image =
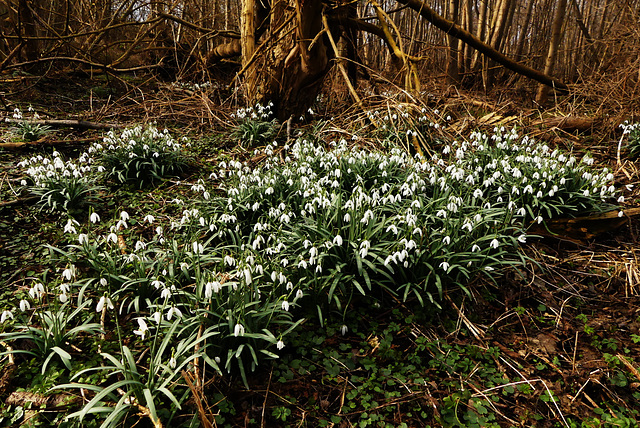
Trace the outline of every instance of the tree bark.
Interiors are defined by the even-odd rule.
[[[562,29],[564,22],[567,0],[558,0],[557,7],[552,25],[552,33],[545,65],[544,74],[549,75],[554,71],[557,54],[558,49],[562,35]],[[536,102],[541,105],[544,105],[547,99],[548,93],[548,88],[544,85],[540,85],[536,97]]]
[[[325,38],[323,27],[323,4],[321,0],[287,0],[273,3],[269,14],[253,26],[253,31],[264,27],[263,42],[249,55],[243,50],[243,72],[245,79],[246,97],[249,103],[273,103],[273,109],[278,119],[285,120],[294,115],[298,115],[303,112],[312,104],[321,88],[324,77],[330,66],[332,51],[328,49],[328,42]],[[245,28],[240,31],[248,34],[250,29]]]
[[[447,34],[449,49],[448,49],[447,72],[447,76],[449,84],[457,85],[460,79],[459,72],[458,49],[458,39],[451,34]],[[459,21],[459,0],[448,0],[449,14],[451,21],[455,23]]]

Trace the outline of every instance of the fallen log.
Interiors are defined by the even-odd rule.
[[[14,124],[29,123],[36,125],[50,126],[55,127],[71,127],[76,128],[100,130],[121,129],[125,127],[124,125],[116,124],[109,124],[93,122],[82,120],[67,119],[65,120],[57,120],[53,119],[41,120],[17,119],[13,118],[5,118],[5,122]]]
[[[45,138],[34,141],[26,142],[16,142],[0,143],[0,149],[15,150],[19,150],[28,147],[34,147],[44,145],[49,146],[53,146],[65,144],[75,144],[91,142],[100,140],[104,137],[98,136],[100,137],[94,137],[81,139],[65,140],[52,140]]]
[[[530,227],[527,232],[528,234],[554,238],[569,241],[578,244],[582,244],[604,233],[614,231],[627,223],[631,217],[640,215],[640,208],[629,208],[627,209],[615,210],[583,217],[569,218],[560,218],[547,220],[542,224],[535,224]]]
[[[572,116],[561,116],[559,117],[554,117],[542,119],[531,123],[532,127],[540,126],[546,128],[556,128],[568,132],[591,132],[596,128],[602,126],[603,120],[599,118]]]

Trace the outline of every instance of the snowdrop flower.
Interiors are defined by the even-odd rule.
[[[166,299],[170,298],[172,294],[169,288],[164,288],[161,293],[161,298]]]
[[[484,269],[486,270],[484,271],[491,271],[495,270],[494,268],[490,266],[486,266]]]
[[[624,216],[624,212],[621,210],[620,212],[619,210],[618,217],[622,217]]]
[[[96,223],[100,221],[100,217],[97,213],[93,212],[90,216],[90,221],[95,224]]]
[[[153,215],[149,214],[144,217],[143,222],[149,222],[147,223],[151,224],[155,221],[155,217]],[[161,234],[160,232],[159,234]]]
[[[441,262],[439,266],[441,268],[446,272],[449,269],[450,265],[448,262],[444,261],[445,262]]]
[[[117,243],[118,239],[116,234],[112,232],[107,237],[107,242],[112,241],[110,242]]]
[[[21,312],[24,312],[31,309],[30,302],[24,299],[20,301],[19,306]]]
[[[288,311],[289,311],[289,305],[288,301],[284,300],[281,305],[283,310]]]
[[[538,224],[542,223],[543,219],[543,217],[541,216],[539,216],[535,219]]]
[[[9,319],[13,319],[14,317],[12,312],[7,310],[6,310],[4,311],[3,311],[1,316],[0,317],[0,323],[4,323]]]
[[[361,258],[365,258],[366,257],[368,253],[368,249],[370,248],[370,242],[366,240],[361,243],[359,253]]]
[[[106,278],[100,278],[99,282],[101,286],[107,286],[108,284],[108,282]]]
[[[169,361],[169,367],[173,369],[175,369],[177,365],[177,362],[175,357],[172,351],[172,355]]]
[[[157,289],[161,288],[159,287],[164,287],[165,283],[157,279],[151,282],[152,287],[153,286]]]
[[[480,246],[476,244],[475,243],[472,247],[472,252],[476,252],[481,250]]]
[[[172,305],[169,309],[166,315],[167,320],[170,321],[174,313],[178,318],[182,317],[182,313],[179,309]]]
[[[449,245],[451,240],[452,239],[448,236],[445,236],[442,240],[442,241],[445,245]]]
[[[122,211],[120,214],[120,217],[123,222],[125,222],[129,219],[129,215],[126,211]]]
[[[105,307],[105,305],[108,309],[113,310],[114,306],[110,298],[103,295],[100,299],[96,307],[96,312],[102,312],[102,311]]]
[[[133,330],[134,334],[141,336],[141,339],[144,340],[146,333],[150,331],[149,330],[145,320],[140,317],[136,319],[139,325],[139,326],[138,330]]]
[[[276,346],[278,350],[282,350],[285,346],[284,342],[280,339],[276,344]]]
[[[300,289],[299,288],[296,292],[296,297],[295,295],[294,301],[298,301],[297,300],[302,298],[304,295],[303,291]]]
[[[498,240],[494,238],[490,243],[490,247],[496,249],[498,248],[500,244]]]
[[[88,235],[86,234],[79,234],[78,236],[78,240],[80,244],[81,245],[85,243],[88,243]]]
[[[156,324],[160,324],[162,316],[162,314],[160,312],[156,311],[152,316],[152,317],[156,323]]]
[[[333,240],[333,244],[338,246],[342,246],[343,242],[343,239],[340,234],[336,235],[334,239]]]
[[[516,239],[521,243],[526,243],[526,234],[523,234],[521,235]]]
[[[45,292],[44,287],[42,283],[37,283],[29,290],[29,294],[32,299],[40,299],[45,296]]]
[[[341,333],[342,336],[347,335],[345,334],[349,331],[347,326],[346,325],[342,325],[340,329]]]
[[[196,254],[202,254],[204,250],[204,248],[202,244],[197,242],[193,242],[192,246],[193,248],[193,253]]]
[[[73,266],[69,267],[71,268],[67,268],[63,271],[62,276],[62,277],[68,281],[71,281],[72,277],[76,276],[75,275]]]
[[[234,335],[235,337],[242,336],[245,334],[245,328],[239,323],[235,325],[234,330]]]
[[[625,197],[621,195],[617,200],[618,203],[623,203],[625,201]]]
[[[74,223],[75,225],[79,225],[79,223],[77,221],[70,219],[69,219],[66,224],[64,228],[64,233],[69,233],[76,234],[77,232],[75,226],[74,228]]]

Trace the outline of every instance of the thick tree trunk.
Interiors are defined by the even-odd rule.
[[[332,53],[327,47],[323,27],[323,3],[319,0],[290,0],[275,2],[270,12],[261,23],[256,23],[255,28],[266,28],[260,43],[256,43],[255,51],[249,55],[243,50],[243,71],[245,79],[246,96],[249,103],[264,103],[273,102],[276,116],[283,121],[293,115],[300,115],[312,104],[320,90],[324,76],[329,69]]]
[[[460,78],[459,73],[458,48],[458,40],[453,35],[449,34],[447,37],[449,46],[447,64],[447,73],[448,83],[455,85],[459,83]],[[448,4],[449,10],[449,17],[452,22],[459,22],[459,0],[449,0]]]

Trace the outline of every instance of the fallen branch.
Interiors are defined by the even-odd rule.
[[[502,53],[498,51],[469,32],[461,28],[457,24],[442,17],[421,0],[398,0],[399,3],[405,4],[415,11],[432,24],[447,34],[456,38],[507,68],[517,73],[563,92],[568,92],[569,88],[566,84],[559,80],[511,59]]]
[[[5,118],[5,122],[18,124],[23,123],[29,123],[37,125],[60,127],[65,127],[63,126],[78,128],[100,130],[120,129],[125,127],[124,125],[114,124],[108,124],[79,120],[74,120],[70,119],[66,120],[35,120],[21,119]]]

